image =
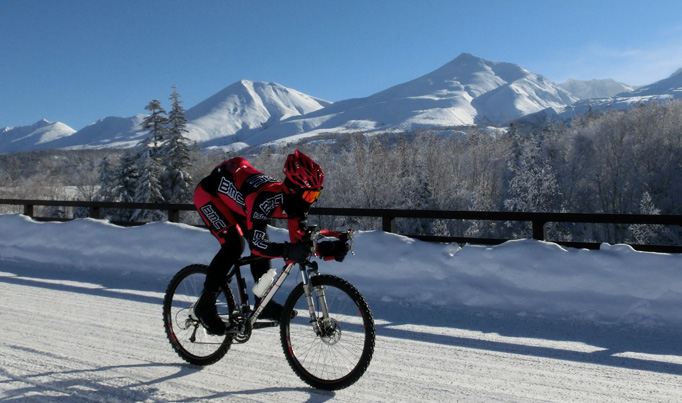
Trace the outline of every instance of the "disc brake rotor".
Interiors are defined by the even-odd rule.
[[[330,318],[328,322],[322,324],[320,328],[322,332],[321,339],[325,344],[332,345],[336,344],[341,338],[341,328],[336,320]]]

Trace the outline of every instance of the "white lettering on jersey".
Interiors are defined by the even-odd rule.
[[[206,205],[201,207],[202,212],[209,221],[214,229],[215,231],[220,230],[226,227],[225,223],[219,216],[216,211],[214,211],[213,207],[210,203]]]
[[[265,232],[258,230],[254,230],[252,241],[252,244],[257,247],[261,249],[267,249],[268,243],[267,236]]]
[[[269,216],[275,210],[278,205],[282,204],[283,200],[283,195],[280,193],[267,199],[262,202],[259,206],[264,215]]]
[[[227,180],[225,177],[221,177],[221,181],[217,191],[228,196],[240,205],[245,206],[244,196],[242,194],[231,181]]]
[[[256,189],[266,183],[276,182],[276,180],[267,176],[268,175],[252,175],[246,182],[251,185],[255,189]]]

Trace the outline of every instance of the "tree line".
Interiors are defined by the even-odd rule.
[[[504,128],[474,127],[440,128],[406,133],[323,135],[303,143],[253,149],[244,154],[258,169],[275,178],[282,179],[282,165],[287,154],[298,148],[320,163],[325,171],[325,189],[317,205],[328,207],[501,211],[649,214],[682,214],[682,101],[672,101],[664,104],[650,104],[602,114],[589,113],[565,123],[552,123],[540,128],[512,124]],[[67,197],[93,200],[191,203],[193,188],[216,164],[237,154],[199,149],[186,138],[184,113],[174,87],[170,111],[167,115],[157,100],[146,106],[150,114],[144,123],[149,135],[135,148],[128,150],[88,151],[65,151],[0,155],[3,197],[12,197],[12,190],[26,193],[25,198],[46,197],[39,191],[46,181],[55,187],[77,187],[80,195]],[[655,244],[680,243],[682,234],[679,228],[638,225],[622,226],[580,224],[555,224],[550,229],[550,238],[564,241],[633,242]],[[530,236],[530,225],[499,222],[401,219],[396,223],[402,233],[482,237]],[[379,219],[320,217],[320,225],[380,229]],[[110,212],[110,218],[120,220],[152,220],[165,218],[158,212],[122,212]],[[83,169],[67,164],[73,171],[64,177],[64,161],[68,153],[82,160]],[[26,164],[22,160],[36,160],[36,165]]]
[[[98,191],[95,197],[99,200],[144,203],[180,203],[190,201],[193,192],[192,179],[189,169],[193,161],[198,158],[198,146],[185,136],[187,123],[175,85],[171,97],[171,110],[167,113],[158,100],[151,101],[145,108],[150,114],[142,121],[142,129],[149,133],[136,147],[123,153],[117,165],[105,157],[99,166]],[[118,221],[155,221],[164,219],[164,214],[157,210],[123,210],[109,211],[110,219]]]
[[[353,134],[331,144],[315,139],[308,144],[298,146],[326,168],[326,189],[319,202],[322,206],[337,207],[496,211],[644,214],[682,214],[682,123],[682,101],[674,101],[663,104],[655,103],[603,114],[589,113],[566,123],[552,123],[540,128],[511,125],[504,130],[471,127],[420,131],[413,133],[377,135]],[[631,242],[654,244],[679,244],[682,238],[681,228],[650,225],[577,224],[553,224],[549,229],[551,239],[566,241]],[[530,224],[473,221],[469,222],[402,219],[397,224],[401,233],[483,237],[530,237],[532,232]],[[285,153],[267,149],[255,158],[258,167],[269,166],[272,172],[277,172]],[[380,229],[379,220],[353,219],[362,225]]]

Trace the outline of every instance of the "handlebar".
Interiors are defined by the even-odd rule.
[[[329,236],[344,240],[349,243],[349,251],[352,255],[356,255],[353,250],[353,245],[354,229],[349,229],[342,233],[337,232],[333,231],[325,231],[323,234],[323,231],[318,229],[317,226],[310,226],[307,228],[308,234],[305,238],[312,242],[312,250],[316,251],[319,240],[329,237]]]

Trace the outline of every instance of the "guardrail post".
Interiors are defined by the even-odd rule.
[[[395,222],[395,217],[387,216],[382,216],[382,230],[386,232],[394,233],[396,229]]]
[[[89,208],[89,217],[95,219],[100,219],[101,213],[101,209],[98,207],[94,207],[94,206]]]
[[[172,209],[168,210],[168,221],[176,223],[179,222],[180,218],[179,210],[175,210]]]
[[[24,215],[25,215],[29,217],[33,217],[34,213],[34,205],[29,204],[25,204],[24,207]]]
[[[533,220],[532,225],[533,239],[539,240],[543,240],[543,242],[546,238],[546,232],[545,227],[546,221],[542,220]]]

